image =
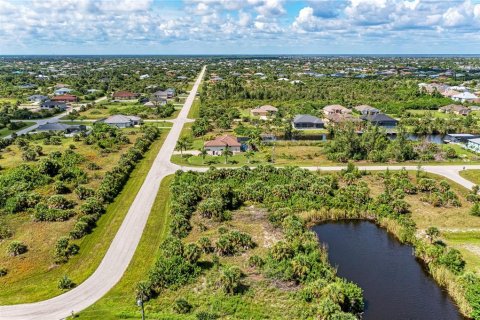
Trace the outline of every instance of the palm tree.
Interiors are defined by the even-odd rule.
[[[183,151],[187,149],[188,147],[188,143],[187,138],[183,137],[177,141],[176,149],[179,150],[180,150],[182,157],[183,155]]]
[[[247,150],[245,153],[245,157],[246,157],[249,164],[250,164],[250,160],[254,155],[254,154],[253,150]]]
[[[219,278],[219,282],[225,293],[229,294],[233,294],[240,284],[240,280],[242,276],[242,271],[236,266],[226,266],[222,271]]]
[[[222,153],[223,156],[225,156],[225,164],[227,164],[228,158],[228,157],[233,155],[233,152],[231,151],[229,146],[227,145],[224,149]]]
[[[198,151],[200,151],[199,155],[201,155],[202,159],[202,164],[204,164],[206,156],[208,155],[208,150],[204,147],[203,147]]]

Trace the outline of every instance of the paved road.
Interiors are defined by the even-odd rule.
[[[79,106],[71,107],[64,112],[60,113],[53,117],[40,119],[28,119],[16,120],[12,120],[12,122],[20,122],[24,121],[31,122],[35,122],[35,124],[31,126],[15,132],[18,135],[26,134],[34,130],[39,126],[48,123],[55,123],[59,121],[60,121],[60,119],[68,114],[73,110],[79,109],[81,105],[77,105]],[[95,100],[95,104],[96,103],[100,102],[106,99],[106,97],[105,96]],[[4,139],[10,138],[12,136],[10,135],[4,137]]]
[[[196,81],[179,115],[173,122],[173,126],[161,148],[143,184],[131,206],[121,226],[101,263],[95,272],[85,281],[77,287],[59,296],[41,302],[0,307],[0,320],[29,320],[40,319],[50,320],[61,319],[71,315],[72,311],[76,313],[93,304],[109,291],[121,278],[134,254],[141,237],[162,180],[166,176],[175,172],[180,167],[170,163],[170,158],[174,150],[184,123],[189,122],[188,114],[205,71],[205,66]]]
[[[205,66],[196,81],[177,118],[171,121],[173,125],[148,174],[143,184],[131,206],[121,226],[101,263],[95,272],[84,282],[77,287],[66,293],[48,300],[35,303],[6,306],[0,306],[0,320],[14,320],[61,319],[78,312],[93,304],[109,291],[121,278],[134,254],[141,237],[156,196],[163,178],[179,169],[183,170],[204,171],[209,169],[204,167],[181,167],[169,161],[172,155],[184,124],[193,121],[187,117],[205,70]],[[480,169],[480,165],[440,165],[436,166],[423,166],[422,170],[443,176],[470,189],[474,184],[458,175],[460,170],[467,169]],[[399,170],[403,168],[410,170],[417,170],[418,166],[400,166],[359,166],[360,170]],[[346,166],[337,166],[335,167],[304,167],[309,170],[339,171]]]

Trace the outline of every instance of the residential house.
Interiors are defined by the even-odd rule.
[[[443,141],[447,143],[461,143],[465,144],[471,139],[480,138],[480,135],[466,134],[465,133],[455,134],[451,133],[453,134],[448,134],[444,137]]]
[[[475,138],[473,139],[468,139],[467,142],[466,148],[475,152],[480,153],[480,138]]]
[[[363,115],[372,115],[380,113],[380,110],[377,109],[368,105],[360,105],[355,107],[354,108],[354,109]]]
[[[67,102],[67,103],[76,102],[78,101],[78,97],[74,95],[64,94],[66,95],[61,95],[55,96],[51,99],[52,101]]]
[[[293,120],[292,124],[295,129],[319,129],[324,128],[324,122],[320,119],[317,117],[310,115],[302,114],[300,115],[296,115]]]
[[[144,75],[140,75],[139,78],[141,80],[148,79],[150,76],[147,74],[142,74]]]
[[[107,124],[111,126],[115,126],[119,128],[123,128],[132,127],[136,125],[140,125],[142,123],[142,119],[141,118],[136,116],[118,115],[113,115],[109,117],[108,118],[99,120],[99,121]]]
[[[253,116],[265,117],[271,116],[277,113],[278,111],[278,109],[277,108],[270,105],[265,105],[251,110],[252,117]]]
[[[442,96],[446,97],[451,98],[456,95],[460,94],[460,92],[449,88],[447,89],[442,92],[441,93]]]
[[[378,114],[370,114],[361,116],[361,119],[370,123],[373,125],[380,126],[387,129],[391,129],[396,127],[399,121],[385,114],[381,113],[376,113]]]
[[[56,108],[62,110],[60,111],[65,111],[67,108],[67,106],[65,102],[55,101],[48,100],[41,103],[40,108],[42,110],[51,110]]]
[[[343,106],[339,105],[328,105],[323,108],[323,113],[327,116],[333,114],[351,114],[352,112],[351,110]]]
[[[40,95],[36,94],[36,95],[29,96],[28,99],[31,102],[36,103],[40,103],[48,99],[48,96]]]
[[[465,116],[469,114],[471,111],[469,108],[462,105],[461,105],[449,104],[451,105],[447,105],[440,108],[439,109],[440,112],[458,114],[456,115],[461,115]]]
[[[66,134],[72,134],[80,132],[83,132],[87,130],[85,125],[72,125],[56,122],[54,123],[48,123],[40,125],[34,130],[37,132],[53,131],[56,132],[63,132]]]
[[[129,92],[131,91],[120,91],[113,93],[112,97],[114,101],[125,100],[135,100],[139,95],[140,94]]]
[[[67,88],[63,87],[65,88],[60,88],[55,90],[54,93],[56,95],[65,95],[70,93],[74,90]]]
[[[326,121],[332,124],[338,124],[348,122],[362,122],[362,120],[356,117],[349,113],[331,113],[326,115]]]
[[[204,146],[208,153],[212,155],[221,155],[224,150],[228,147],[230,151],[234,153],[238,153],[242,151],[242,144],[238,141],[237,137],[230,135],[225,135],[214,138],[216,139],[211,140],[204,143]]]
[[[472,93],[468,92],[462,92],[462,93],[455,95],[451,97],[454,101],[457,101],[462,103],[469,102],[469,103],[476,102],[480,102],[480,101],[479,97]]]

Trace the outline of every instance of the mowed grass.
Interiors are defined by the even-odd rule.
[[[131,318],[140,318],[140,313],[138,308],[135,304],[135,287],[138,282],[144,280],[159,253],[159,247],[167,234],[170,217],[169,218],[170,195],[169,188],[170,184],[173,179],[173,175],[164,178],[162,182],[140,242],[134,256],[120,282],[101,299],[78,315],[79,319],[108,319]],[[150,309],[147,305],[147,314]]]
[[[460,171],[460,176],[476,184],[480,184],[480,170],[470,169],[466,170],[464,170]]]
[[[81,283],[92,274],[101,261],[130,207],[167,135],[167,131],[163,131],[160,139],[154,142],[149,150],[134,170],[123,190],[114,201],[107,208],[107,212],[99,220],[95,229],[92,233],[81,239],[73,242],[80,246],[80,253],[72,258],[65,264],[57,266],[53,265],[52,249],[56,241],[60,236],[68,234],[72,227],[74,219],[66,222],[48,223],[42,223],[32,222],[30,215],[14,217],[10,223],[15,224],[17,219],[23,224],[15,233],[13,239],[24,240],[32,250],[21,256],[17,257],[7,257],[5,252],[7,243],[11,240],[0,243],[0,253],[2,257],[2,266],[7,267],[10,271],[8,275],[0,278],[0,305],[40,301],[58,295],[63,292],[57,287],[59,278],[66,274],[77,284]]]
[[[199,117],[200,111],[201,102],[200,104],[200,99],[197,95],[197,97],[195,97],[194,101],[188,114],[188,118],[192,119],[196,119]]]
[[[466,262],[466,266],[468,270],[478,273],[480,273],[480,230],[478,231],[469,231],[447,232],[443,232],[441,235],[442,238],[447,244],[456,248],[462,253],[462,255]]]
[[[5,128],[0,129],[0,138],[2,138],[20,130],[22,130],[34,125],[35,123],[36,122],[26,121],[21,121],[26,124],[25,125],[25,126],[19,129],[15,130],[9,130],[9,129],[5,127]]]
[[[133,110],[138,113],[137,115],[143,118],[147,119],[172,119],[176,118],[179,112],[180,106],[176,107],[177,110],[170,117],[164,118],[160,118],[152,112],[154,108],[146,107],[142,104],[137,102],[102,102],[97,105],[85,111],[81,112],[79,119],[89,119],[96,120],[108,117],[112,115],[119,114],[130,114],[132,108],[138,108]],[[61,119],[64,120],[68,120],[67,115]]]

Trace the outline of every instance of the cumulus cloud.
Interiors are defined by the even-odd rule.
[[[349,45],[355,42],[366,42],[399,43],[409,39],[412,43],[434,39],[438,42],[457,41],[469,37],[471,47],[471,39],[479,39],[480,29],[480,2],[471,0],[327,0],[302,0],[303,7],[293,6],[286,0],[186,0],[179,6],[166,1],[142,0],[0,0],[0,48],[49,46],[56,49],[68,45],[80,47],[84,44],[116,47],[111,44],[141,44],[197,42],[205,45],[230,43],[264,46],[268,43],[281,46],[292,41],[303,41],[326,40]]]

